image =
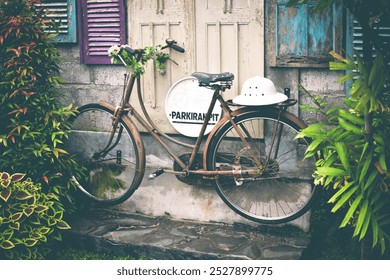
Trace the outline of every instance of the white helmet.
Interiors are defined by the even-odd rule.
[[[264,77],[256,76],[245,81],[242,88],[241,94],[233,99],[233,102],[240,105],[252,106],[256,106],[269,105],[284,102],[289,98],[285,94],[277,92],[273,82],[271,80]]]

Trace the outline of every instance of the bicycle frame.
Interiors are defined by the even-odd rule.
[[[194,144],[190,144],[179,141],[160,131],[151,119],[143,103],[140,77],[132,75],[126,78],[125,88],[120,105],[114,109],[113,127],[108,145],[98,155],[104,155],[114,148],[122,135],[120,130],[116,140],[114,140],[115,131],[121,118],[129,115],[137,120],[140,124],[153,138],[163,149],[171,159],[181,167],[184,171],[167,170],[166,168],[163,172],[186,176],[190,174],[198,174],[212,178],[217,175],[242,175],[241,169],[223,170],[214,170],[212,171],[203,169],[195,170],[190,169],[195,160],[196,156],[199,152],[206,128],[216,102],[219,101],[225,115],[216,125],[210,134],[205,144],[205,152],[203,158],[203,164],[205,167],[206,153],[210,140],[215,130],[223,124],[230,121],[244,144],[247,148],[252,156],[258,168],[250,170],[245,170],[245,174],[260,174],[266,165],[261,162],[258,156],[255,155],[249,144],[247,139],[248,135],[244,128],[236,124],[234,117],[243,112],[249,110],[245,107],[241,109],[232,111],[229,107],[228,103],[224,100],[221,94],[222,90],[219,86],[215,90],[199,134]],[[192,149],[190,160],[186,164],[162,139],[164,138],[173,143]],[[144,115],[145,119],[141,116],[129,102],[135,85],[137,91],[139,104]],[[272,145],[278,146],[278,142],[280,138],[281,129],[277,128],[273,135]],[[102,101],[99,103],[106,107],[113,108],[112,104]],[[279,109],[280,114],[287,110],[281,105]],[[139,138],[135,141],[141,141]],[[257,106],[256,110],[260,109]]]
[[[81,106],[77,114],[68,121],[73,124],[69,138],[69,150],[80,162],[81,170],[72,177],[77,187],[93,201],[99,205],[109,206],[124,202],[142,185],[146,169],[146,156],[143,136],[149,134],[158,144],[166,155],[173,160],[173,167],[161,166],[147,177],[152,179],[164,173],[174,174],[180,182],[194,186],[215,186],[220,197],[230,208],[243,217],[253,221],[272,224],[290,221],[300,216],[308,210],[317,189],[314,185],[311,172],[315,167],[315,160],[303,161],[305,150],[310,144],[310,139],[299,138],[299,131],[306,127],[302,120],[287,111],[288,107],[293,105],[298,101],[278,94],[268,79],[248,79],[243,86],[243,90],[238,97],[231,100],[224,100],[223,91],[231,88],[235,74],[228,72],[214,74],[202,72],[194,72],[191,78],[184,78],[171,87],[167,101],[169,114],[193,114],[193,104],[184,102],[179,106],[182,90],[175,91],[178,84],[194,94],[194,100],[202,99],[196,113],[202,117],[191,120],[183,117],[171,120],[174,126],[184,135],[196,137],[191,139],[175,137],[162,132],[151,118],[143,101],[141,82],[147,61],[154,60],[158,69],[162,68],[170,54],[160,50],[168,48],[181,52],[185,51],[172,39],[166,39],[167,46],[146,47],[134,50],[126,45],[110,47],[109,54],[115,63],[123,63],[131,74],[126,76],[120,103],[116,105],[102,101]],[[202,97],[197,94],[196,81],[200,86],[213,90]],[[217,110],[223,116],[215,123],[213,117]],[[138,97],[139,105],[130,104],[130,100]],[[186,151],[176,151],[177,146],[187,147]],[[139,134],[141,128],[145,135]],[[275,94],[275,96],[260,97]]]

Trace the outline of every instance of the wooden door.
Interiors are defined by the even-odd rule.
[[[181,54],[171,50],[172,59],[179,65],[168,61],[167,71],[164,75],[156,72],[153,67],[149,67],[143,81],[144,100],[154,121],[166,132],[175,132],[165,115],[164,106],[166,94],[173,83],[195,71],[201,71],[214,73],[228,71],[235,74],[234,88],[225,93],[226,98],[232,98],[237,95],[244,81],[249,78],[258,75],[262,76],[264,72],[264,11],[263,0],[141,0],[128,1],[128,24],[129,44],[136,48],[148,45],[163,44],[166,38],[171,37],[177,40],[180,46],[186,48],[186,54]]]
[[[159,127],[166,132],[175,132],[166,118],[164,108],[166,95],[171,85],[179,79],[190,75],[194,70],[194,64],[193,53],[194,49],[192,41],[193,11],[192,1],[178,0],[144,0],[140,1],[128,1],[129,17],[129,28],[128,32],[129,42],[134,48],[139,48],[144,46],[164,44],[166,38],[174,38],[180,46],[184,47],[186,51],[184,54],[171,50],[169,55],[174,62],[167,61],[167,68],[165,73],[157,72],[150,62],[143,79],[143,86],[144,102],[148,109],[152,118]]]
[[[244,81],[249,78],[257,75],[264,76],[264,11],[263,0],[201,0],[203,1],[196,1],[196,47],[197,71],[215,72],[213,73],[228,71],[235,74],[234,89],[225,94],[230,98],[238,94]]]

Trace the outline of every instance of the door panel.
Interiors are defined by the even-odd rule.
[[[244,81],[249,78],[258,75],[262,76],[264,68],[264,14],[263,0],[155,0],[137,1],[128,1],[129,42],[134,48],[150,45],[163,44],[165,39],[169,37],[176,39],[186,50],[185,54],[181,54],[174,51],[170,52],[172,58],[177,64],[168,61],[167,72],[163,74],[157,73],[152,67],[148,67],[143,83],[144,101],[150,111],[153,120],[161,126],[165,132],[175,132],[165,115],[164,107],[166,94],[173,83],[183,77],[188,76],[195,71],[201,71],[214,73],[228,71],[235,74],[234,88],[224,94],[227,100],[237,95]]]
[[[166,118],[164,109],[166,94],[173,83],[183,77],[188,76],[194,71],[193,54],[192,39],[190,27],[192,21],[187,14],[189,4],[191,12],[191,1],[179,0],[148,0],[146,1],[129,1],[129,41],[133,47],[137,48],[147,46],[165,44],[165,38],[173,38],[177,40],[178,44],[186,49],[184,55],[173,50],[169,50],[171,59],[176,62],[168,61],[166,65],[166,73],[158,73],[150,62],[147,68],[146,72],[142,80],[143,98],[147,108],[152,118],[159,127],[166,132],[175,132]],[[133,98],[133,104],[139,102]],[[135,106],[137,110],[139,106]]]
[[[206,0],[202,1],[196,1],[196,45],[197,71],[214,72],[213,73],[226,71],[233,72],[235,76],[234,89],[225,93],[227,98],[231,98],[238,94],[238,91],[246,79],[258,75],[263,76],[264,72],[264,43],[263,0]]]

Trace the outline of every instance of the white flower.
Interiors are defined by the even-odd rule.
[[[110,47],[108,51],[108,55],[112,57],[118,56],[121,49],[120,48],[118,45],[114,45]]]

